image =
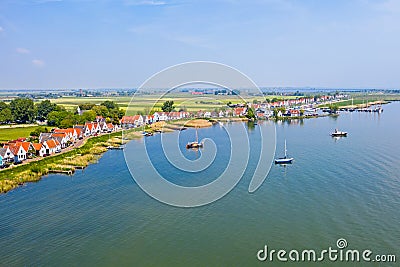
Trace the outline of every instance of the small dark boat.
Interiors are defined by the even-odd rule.
[[[339,131],[338,129],[334,129],[336,130],[332,133],[331,134],[332,137],[347,137],[348,132],[347,134],[347,132]]]
[[[107,149],[112,150],[123,150],[124,148],[124,146],[108,146]]]
[[[201,148],[203,147],[203,143],[193,142],[189,143],[186,145],[187,150],[188,149],[194,149]]]
[[[276,159],[275,160],[275,164],[292,164],[292,163],[294,159],[295,158],[291,158],[287,157],[287,152],[286,143],[286,139],[285,142],[285,152],[284,157]]]

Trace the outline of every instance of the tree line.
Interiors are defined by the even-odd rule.
[[[35,104],[32,99],[26,98],[16,98],[8,104],[3,101],[0,101],[0,124],[21,123],[31,123],[37,121],[43,122],[46,121],[49,126],[54,126],[62,128],[69,128],[76,124],[82,124],[88,121],[92,121],[96,119],[96,116],[101,116],[105,118],[107,122],[111,122],[118,123],[120,118],[125,114],[114,101],[105,101],[99,105],[89,104],[82,104],[78,107],[82,110],[82,114],[78,114],[78,112],[69,111],[62,107],[48,100],[44,100]]]

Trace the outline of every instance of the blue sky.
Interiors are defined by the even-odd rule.
[[[260,86],[299,86],[347,88],[400,88],[399,66],[400,62],[400,0],[333,0],[329,1],[307,0],[300,1],[282,0],[218,0],[214,1],[204,0],[185,1],[149,0],[0,0],[0,88],[132,88],[138,86],[154,73],[174,64],[198,60],[214,61],[230,65],[244,72]]]

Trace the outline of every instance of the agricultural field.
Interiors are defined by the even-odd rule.
[[[218,109],[222,107],[225,107],[228,102],[235,103],[243,103],[244,99],[249,102],[255,100],[264,102],[265,98],[260,96],[259,97],[243,95],[238,96],[230,95],[205,95],[175,94],[169,94],[165,95],[157,94],[152,94],[150,95],[137,95],[133,97],[131,103],[131,97],[63,97],[56,99],[51,99],[52,102],[65,107],[66,109],[73,110],[77,108],[79,104],[88,103],[99,104],[107,100],[110,100],[115,102],[130,115],[140,113],[146,114],[151,110],[160,111],[163,103],[168,100],[173,100],[176,109],[186,109],[187,111],[210,110]],[[285,97],[277,96],[280,98],[296,98],[292,96],[283,96]],[[276,96],[266,96],[270,99],[274,98]]]
[[[39,127],[40,126],[29,126],[27,127],[1,127],[0,130],[0,142],[3,142],[16,139],[20,137],[29,137],[30,133]]]

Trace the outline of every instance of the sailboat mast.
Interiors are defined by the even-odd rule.
[[[286,159],[287,156],[287,151],[286,142],[286,138],[285,141],[284,146],[285,144],[284,151],[284,155]]]

